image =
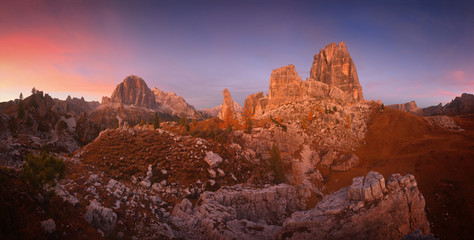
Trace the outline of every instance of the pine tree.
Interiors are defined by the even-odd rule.
[[[160,128],[160,120],[158,115],[159,114],[155,112],[153,123],[154,129],[157,130],[155,129]]]
[[[385,108],[385,107],[383,103],[382,102],[381,109],[383,112]]]
[[[20,100],[18,104],[18,115],[20,119],[23,119],[24,115],[24,109],[23,96],[21,92],[20,94]]]

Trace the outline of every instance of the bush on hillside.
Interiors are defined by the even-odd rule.
[[[54,156],[49,154],[45,150],[39,155],[34,155],[30,154],[26,156],[26,161],[23,168],[22,177],[25,181],[36,189],[41,191],[46,183],[52,183],[56,179],[60,179],[64,177],[65,171],[65,165],[64,161]]]

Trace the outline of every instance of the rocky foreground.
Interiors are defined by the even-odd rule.
[[[187,239],[336,239],[400,239],[405,235],[418,229],[425,233],[429,233],[429,225],[424,212],[425,201],[422,195],[418,190],[415,178],[411,175],[402,176],[394,173],[387,181],[378,172],[370,172],[367,176],[355,178],[352,185],[326,197],[313,208],[308,210],[304,210],[304,193],[297,187],[284,184],[262,188],[253,188],[240,185],[223,188],[213,193],[207,192],[202,195],[197,204],[193,206],[189,200],[185,199],[174,208],[171,219],[173,223],[180,227],[180,231],[175,232],[177,236]]]

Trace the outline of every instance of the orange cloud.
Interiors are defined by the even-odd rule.
[[[114,60],[128,54],[126,49],[109,43],[105,40],[87,32],[68,34],[64,34],[56,28],[37,29],[31,33],[19,33],[0,34],[0,86],[1,90],[36,87],[47,92],[81,92],[87,95],[109,95],[118,80],[113,65]]]

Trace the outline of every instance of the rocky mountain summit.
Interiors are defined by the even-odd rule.
[[[406,112],[409,112],[420,116],[424,115],[423,109],[422,109],[417,106],[415,101],[413,101],[403,104],[399,104],[387,105],[387,107],[398,110]]]
[[[191,105],[187,103],[183,97],[179,96],[173,92],[165,92],[155,87],[152,91],[153,91],[155,98],[156,102],[159,104],[158,109],[161,112],[180,117],[193,118],[198,119],[202,118],[201,114]]]
[[[263,92],[254,94],[248,96],[245,102],[249,113],[253,115],[259,115],[270,110],[278,107],[298,100],[311,99],[319,100],[330,99],[340,104],[352,104],[362,102],[363,100],[362,88],[359,82],[356,69],[344,42],[338,44],[334,43],[329,44],[317,54],[314,56],[314,60],[310,72],[310,77],[303,82],[298,75],[294,65],[289,65],[273,70],[270,77],[269,94],[264,97]]]
[[[134,75],[130,75],[124,79],[122,83],[118,84],[110,98],[106,97],[103,97],[102,104],[113,106],[132,106],[137,109],[141,107],[146,109],[159,112],[159,113],[171,116],[178,117],[201,119],[202,115],[191,105],[187,103],[183,97],[177,95],[176,93],[163,91],[155,87],[151,90],[143,79]],[[116,105],[111,105],[110,103],[114,104]]]
[[[110,102],[115,103],[121,103],[125,105],[134,105],[154,109],[158,106],[153,93],[142,78],[134,75],[130,75],[123,80],[115,89],[110,98]]]
[[[459,97],[459,96],[455,98],[449,103],[443,106],[441,102],[439,105],[432,106],[425,108],[418,108],[414,100],[408,103],[402,104],[398,104],[388,105],[387,107],[394,109],[400,110],[406,112],[412,113],[419,116],[426,116],[445,115],[452,116],[466,114],[470,114],[474,113],[474,94],[464,93]]]

